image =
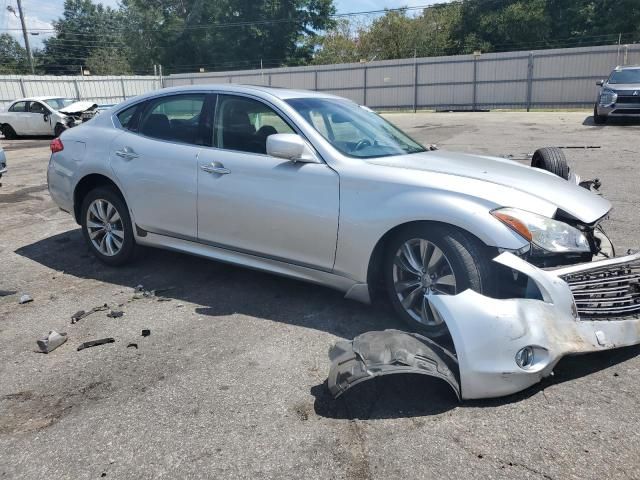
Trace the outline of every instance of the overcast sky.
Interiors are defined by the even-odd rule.
[[[64,0],[21,0],[27,21],[27,29],[44,29],[51,28],[51,22],[60,17],[63,10]],[[419,6],[436,3],[436,0],[334,0],[339,13],[376,10],[387,8],[397,8],[405,6]],[[7,11],[6,7],[10,5],[17,11],[16,0],[0,0],[0,29],[10,29],[8,33],[12,34],[23,44],[20,28],[20,23],[17,17]],[[35,36],[31,35],[30,39],[32,46],[37,48],[41,43],[43,35]],[[114,7],[118,5],[118,0],[102,0],[98,3]]]

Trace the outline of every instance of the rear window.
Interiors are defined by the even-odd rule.
[[[134,122],[135,114],[137,110],[139,105],[135,105],[124,110],[117,115],[118,120],[122,127],[128,130],[132,130],[134,127]]]

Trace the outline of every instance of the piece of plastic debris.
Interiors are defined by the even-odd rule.
[[[8,296],[17,293],[16,291],[12,290],[0,290],[0,297]]]
[[[28,294],[22,294],[19,300],[19,304],[24,304],[29,303],[33,301],[33,298]]]
[[[138,349],[138,344],[136,343],[129,343],[127,346],[127,348],[133,348]]]
[[[144,290],[144,286],[141,284],[137,285],[134,289],[135,290],[133,291],[140,292]]]
[[[123,316],[124,314],[124,312],[120,310],[111,310],[107,313],[107,317],[112,318],[119,318]]]
[[[147,337],[150,336],[151,333],[149,329],[143,329],[142,331],[142,335],[143,337]]]
[[[102,339],[85,342],[80,345],[77,347],[77,351],[80,351],[84,349],[97,346],[115,342],[115,338],[104,338]]]
[[[67,333],[59,333],[51,330],[48,335],[36,341],[39,348],[42,353],[49,353],[67,341]]]
[[[71,323],[74,324],[78,322],[80,320],[87,317],[88,316],[99,311],[104,311],[108,309],[108,304],[104,304],[93,308],[89,311],[87,312],[83,310],[81,310],[72,315],[71,319]]]

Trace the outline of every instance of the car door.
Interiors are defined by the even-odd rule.
[[[204,148],[198,158],[198,238],[203,242],[238,251],[326,270],[333,268],[338,226],[339,204],[339,179],[337,173],[323,163],[297,163],[266,155],[266,138],[273,133],[295,133],[289,122],[266,103],[247,97],[231,95],[218,95],[214,123],[213,148]]]
[[[30,135],[50,135],[53,133],[53,129],[51,125],[51,111],[41,103],[36,101],[31,101],[29,105],[29,113],[25,115],[26,127],[25,127]]]
[[[129,206],[133,212],[136,225],[150,232],[192,240],[196,240],[197,232],[196,210],[197,206],[197,156],[204,143],[210,140],[211,125],[205,126],[206,95],[198,93],[163,96],[150,100],[142,105],[134,106],[119,113],[116,117],[124,131],[111,143],[110,160],[112,168],[123,188]],[[208,134],[202,136],[203,128]]]
[[[10,114],[7,122],[14,130],[18,135],[24,135],[29,134],[27,128],[27,124],[26,120],[28,115],[29,115],[28,110],[29,101],[18,101],[11,105],[8,111]]]

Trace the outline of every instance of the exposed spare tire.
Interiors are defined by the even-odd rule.
[[[544,147],[535,151],[532,158],[531,165],[533,167],[542,169],[552,173],[566,180],[569,178],[569,167],[567,163],[566,158],[562,150],[556,147]]]

